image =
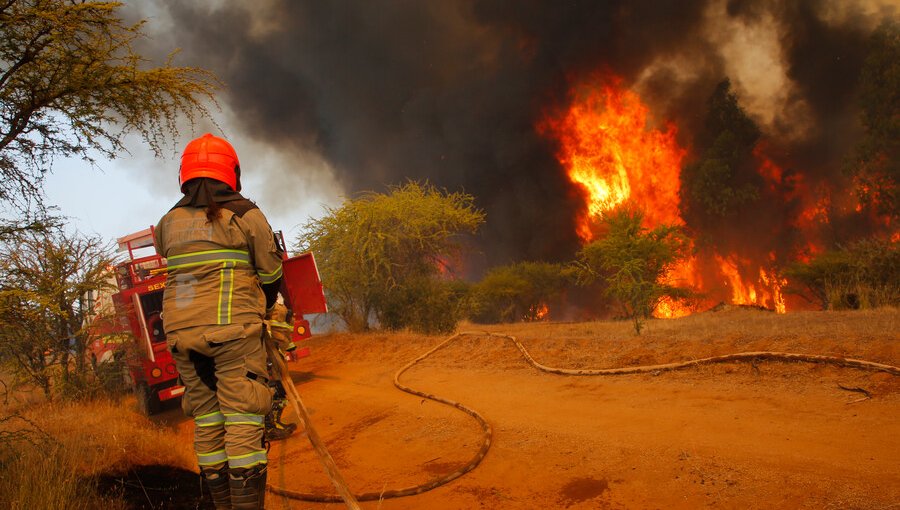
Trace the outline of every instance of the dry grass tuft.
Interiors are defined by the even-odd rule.
[[[194,461],[191,445],[172,441],[171,432],[163,430],[135,411],[131,399],[121,401],[105,400],[77,403],[49,403],[22,410],[21,415],[43,433],[36,444],[23,440],[11,440],[0,454],[0,507],[16,509],[66,509],[127,508],[124,501],[101,497],[89,479],[99,473],[124,473],[131,466],[146,464],[164,464],[193,469]],[[24,420],[9,420],[3,424],[9,433],[30,428]]]
[[[85,474],[94,474],[98,468],[108,472],[124,470],[133,465],[154,464],[165,464],[190,469],[194,468],[195,461],[190,444],[178,443],[173,445],[171,432],[160,428],[135,410],[131,398],[118,401],[102,400],[80,403],[49,404],[24,415],[40,425],[42,429],[67,447],[90,446],[80,466]]]
[[[115,510],[128,508],[124,501],[100,496],[96,492],[96,486],[75,474],[71,466],[79,464],[79,457],[85,450],[81,448],[70,450],[57,445],[46,445],[39,450],[29,449],[20,451],[0,468],[0,506],[17,510],[35,509],[46,510],[64,509],[69,510],[90,510],[101,508]]]

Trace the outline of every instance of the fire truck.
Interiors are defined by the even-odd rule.
[[[154,227],[119,238],[117,242],[119,251],[127,254],[127,259],[115,266],[114,271],[118,291],[111,296],[115,311],[115,326],[104,337],[93,342],[91,347],[92,355],[108,356],[109,351],[123,350],[126,367],[126,377],[132,385],[141,411],[149,415],[159,412],[163,402],[178,398],[184,393],[184,387],[178,384],[178,375],[173,358],[167,347],[162,314],[162,304],[166,278],[166,260],[155,252],[153,245]],[[283,260],[282,298],[292,314],[293,329],[292,338],[295,345],[311,336],[310,325],[303,315],[328,312],[321,282],[313,255],[306,253]],[[291,353],[294,359],[309,356],[309,347],[301,347]],[[284,250],[284,237],[278,232],[276,239]]]

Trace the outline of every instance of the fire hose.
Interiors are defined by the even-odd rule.
[[[350,491],[334,464],[333,460],[310,422],[309,417],[289,376],[283,358],[275,356],[280,362],[276,367],[297,414],[306,426],[307,434],[339,495],[304,493],[268,485],[268,490],[274,494],[302,501],[330,503],[344,501],[348,508],[359,508],[357,501],[368,501],[417,495],[446,484],[462,476],[477,467],[490,449],[493,437],[492,426],[478,412],[460,403],[405,386],[400,381],[401,374],[459,338],[467,336],[504,338],[511,341],[530,365],[541,371],[562,375],[583,376],[620,375],[664,372],[717,363],[762,360],[827,364],[856,369],[885,372],[900,377],[900,367],[862,360],[830,356],[766,351],[737,353],[663,364],[601,369],[566,369],[549,367],[535,361],[523,344],[514,336],[480,331],[468,331],[454,334],[404,366],[395,373],[393,381],[394,386],[404,392],[456,408],[474,418],[482,428],[483,438],[480,449],[464,466],[450,473],[421,484],[404,488],[355,494]],[[268,347],[272,356],[272,345]]]
[[[358,510],[359,506],[356,499],[349,489],[334,461],[317,432],[313,426],[308,413],[290,377],[288,368],[283,357],[279,352],[271,337],[267,337],[265,342],[268,355],[273,364],[277,376],[283,385],[295,412],[304,425],[307,436],[320,459],[327,474],[340,496],[336,501],[343,501],[349,509]]]

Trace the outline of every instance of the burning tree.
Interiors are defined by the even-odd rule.
[[[887,20],[872,34],[869,52],[863,67],[860,86],[861,119],[865,130],[865,135],[847,169],[855,178],[857,186],[856,190],[862,204],[872,207],[876,213],[886,215],[895,221],[900,219],[900,143],[900,29],[896,23]]]
[[[324,217],[308,222],[298,239],[298,248],[315,252],[331,307],[353,331],[367,331],[372,314],[386,327],[394,329],[406,327],[428,332],[453,329],[458,315],[457,294],[450,283],[437,278],[444,262],[451,259],[461,248],[461,234],[475,232],[484,219],[484,214],[474,206],[474,198],[464,193],[441,192],[432,186],[412,182],[391,188],[389,194],[365,193],[354,199],[345,201],[341,207],[328,209]]]
[[[682,299],[691,296],[691,291],[666,282],[666,276],[677,262],[687,257],[691,244],[678,226],[662,225],[651,230],[642,226],[644,214],[638,210],[623,208],[606,215],[604,221],[609,231],[604,237],[585,246],[579,253],[576,263],[581,284],[590,284],[600,279],[605,288],[604,293],[618,302],[625,317],[632,319],[636,333],[640,334],[644,320],[648,318],[663,298]]]

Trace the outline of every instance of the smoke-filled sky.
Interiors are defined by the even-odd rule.
[[[597,74],[618,76],[650,105],[656,123],[675,121],[681,146],[689,148],[703,118],[706,100],[720,81],[729,76],[741,104],[761,128],[779,163],[800,166],[817,179],[837,178],[842,160],[859,138],[858,113],[854,96],[869,34],[883,19],[897,16],[895,1],[660,0],[604,1],[395,0],[377,1],[260,0],[241,2],[169,1],[128,4],[127,15],[147,18],[148,45],[140,49],[157,60],[179,47],[175,63],[211,69],[224,83],[217,122],[239,150],[249,195],[280,218],[303,222],[291,212],[321,213],[321,203],[338,204],[339,196],[414,179],[473,194],[489,218],[478,243],[487,265],[525,259],[569,260],[579,244],[572,221],[584,204],[555,157],[556,146],[534,128],[539,119],[564,107],[572,89]],[[137,150],[132,168],[141,168],[140,185],[175,201],[174,160],[154,162]],[[158,166],[174,165],[157,176]]]

